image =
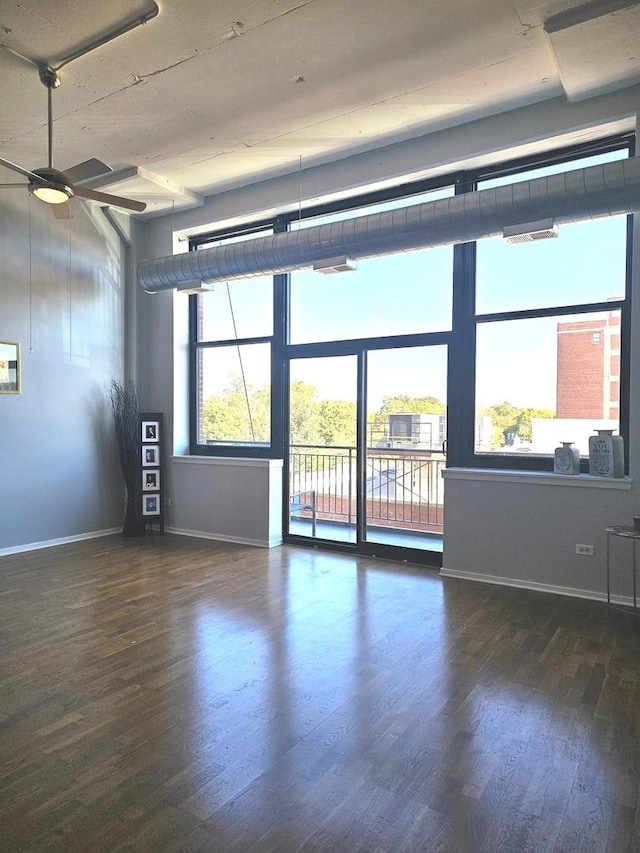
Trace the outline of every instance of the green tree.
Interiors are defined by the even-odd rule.
[[[316,386],[299,380],[291,383],[290,390],[290,440],[292,444],[303,445],[311,445],[321,443],[318,393]]]
[[[555,418],[555,413],[549,409],[526,408],[517,407],[506,401],[492,405],[482,410],[480,414],[491,418],[492,424],[492,442],[494,447],[503,447],[507,445],[510,436],[517,437],[524,442],[530,442],[532,437],[532,418]]]
[[[516,422],[518,414],[518,408],[506,401],[503,402],[494,404],[482,410],[480,414],[491,418],[492,428],[492,444],[496,447],[504,447],[507,443],[507,436],[511,434],[515,435],[516,431]]]
[[[325,399],[320,401],[318,413],[319,419],[319,432],[323,443],[330,446],[342,445],[347,446],[354,446],[356,442],[356,406],[353,402],[338,400],[329,400]]]
[[[241,376],[231,376],[227,388],[219,395],[212,395],[204,402],[202,412],[202,433],[205,440],[230,441],[248,441],[265,442],[269,440],[270,430],[270,390],[268,385],[258,390],[247,384],[246,391]]]
[[[444,403],[437,398],[433,396],[412,397],[405,394],[389,396],[383,397],[382,405],[379,411],[379,415],[387,415],[393,413],[434,414],[444,414],[446,410]]]
[[[531,442],[532,438],[532,419],[552,419],[557,416],[553,410],[537,408],[525,408],[520,410],[516,420],[517,434],[523,442]]]

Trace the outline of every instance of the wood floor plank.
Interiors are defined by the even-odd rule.
[[[128,541],[116,536],[0,558],[0,850],[27,853],[210,851],[221,853],[312,851],[384,853],[595,853],[636,853],[640,848],[640,625],[598,603],[438,577],[434,570],[289,546],[267,550],[167,535]]]

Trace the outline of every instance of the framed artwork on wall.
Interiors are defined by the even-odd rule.
[[[158,468],[153,470],[142,470],[142,491],[160,491],[160,472]]]
[[[142,467],[153,466],[159,466],[159,449],[158,445],[142,445]]]
[[[159,442],[159,421],[142,421],[141,427],[142,429],[142,442]]]
[[[0,393],[7,394],[19,394],[21,390],[20,349],[20,344],[17,342],[5,341],[0,341]]]
[[[143,495],[143,503],[142,512],[143,516],[149,516],[160,515],[160,494],[153,494],[151,495]]]

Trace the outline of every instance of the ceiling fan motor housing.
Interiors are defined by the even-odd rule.
[[[46,66],[41,66],[39,69],[39,76],[42,84],[51,89],[60,87],[60,78],[55,70]]]

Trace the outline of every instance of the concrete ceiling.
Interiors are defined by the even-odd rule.
[[[640,5],[622,0],[393,0],[159,0],[160,13],[153,20],[68,63],[60,70],[61,86],[54,91],[54,166],[62,169],[94,156],[111,165],[116,172],[89,185],[149,202],[147,216],[197,205],[206,196],[500,112],[559,96],[581,99],[640,82]],[[46,93],[36,68],[15,53],[56,68],[69,53],[154,8],[150,0],[61,0],[0,0],[0,156],[31,169],[46,164]],[[11,171],[0,168],[0,181],[17,179]]]

